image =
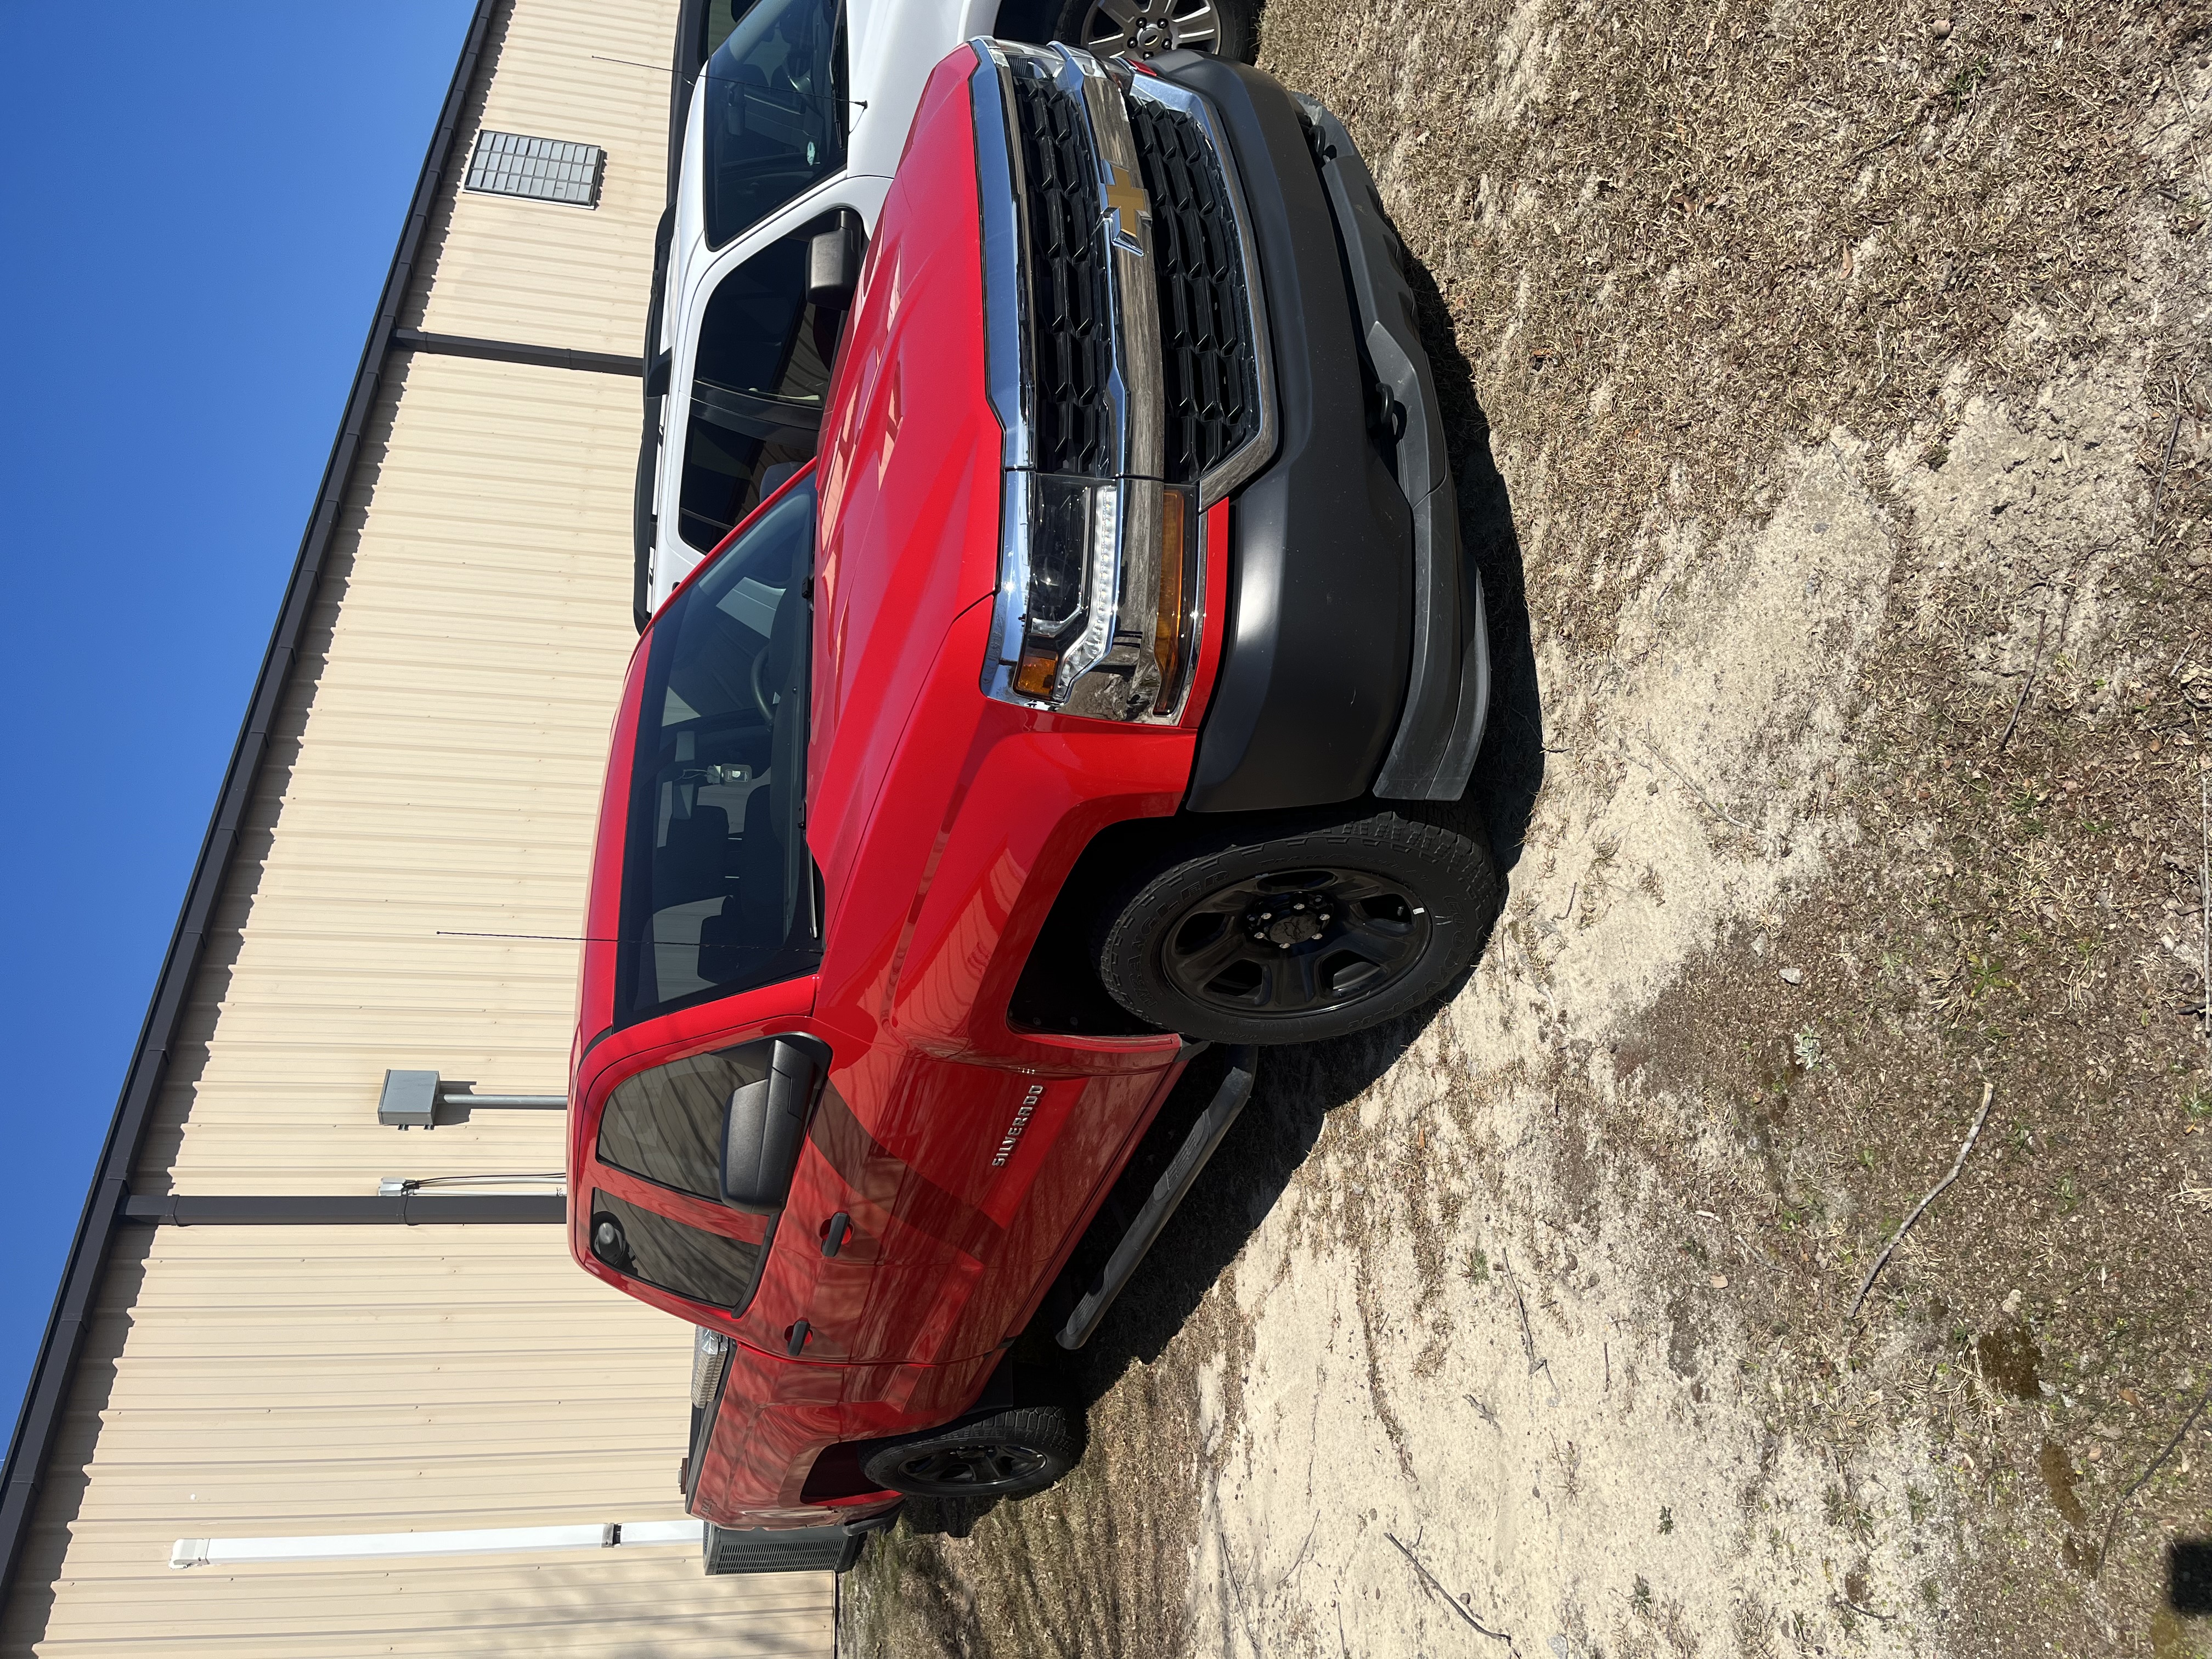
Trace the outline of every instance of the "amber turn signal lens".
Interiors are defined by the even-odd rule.
[[[1165,714],[1173,705],[1178,692],[1187,589],[1188,499],[1182,492],[1170,488],[1162,492],[1158,566],[1158,600],[1154,617],[1152,650],[1159,677],[1154,713]]]
[[[1056,653],[1038,650],[1033,647],[1024,649],[1013,679],[1014,689],[1024,696],[1041,699],[1049,697],[1054,692],[1059,659]]]

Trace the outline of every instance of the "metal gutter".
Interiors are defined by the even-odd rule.
[[[0,1478],[0,1601],[10,1592],[105,1273],[109,1251],[210,930],[290,678],[351,476],[380,390],[382,368],[414,276],[417,255],[440,195],[499,0],[478,0],[414,192],[301,548],[100,1154]]]
[[[642,356],[432,333],[410,329],[395,329],[391,335],[391,349],[533,366],[578,370],[641,378],[645,368]]]

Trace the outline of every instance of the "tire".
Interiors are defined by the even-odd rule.
[[[1276,1044],[1317,1041],[1355,1032],[1415,1009],[1440,993],[1472,963],[1497,912],[1499,882],[1480,832],[1451,817],[1414,817],[1388,810],[1346,820],[1260,823],[1214,834],[1208,844],[1177,848],[1169,861],[1133,876],[1104,907],[1094,938],[1102,983],[1127,1012],[1164,1030],[1218,1042]]]
[[[1255,61],[1259,39],[1260,0],[1046,0],[1041,9],[1044,37],[1108,54],[1145,58],[1178,46],[1213,52],[1247,64]],[[1139,32],[1133,43],[1132,29]]]
[[[915,1497],[942,1498],[991,1498],[1019,1496],[1048,1486],[1073,1467],[1080,1455],[1080,1444],[1060,1409],[1045,1405],[1007,1408],[929,1431],[881,1443],[860,1461],[865,1477],[880,1488]]]

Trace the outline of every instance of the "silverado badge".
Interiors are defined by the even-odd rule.
[[[991,1163],[991,1168],[1003,1168],[1023,1134],[1030,1118],[1044,1091],[1044,1085],[1038,1083],[1030,1085],[996,1150]]]

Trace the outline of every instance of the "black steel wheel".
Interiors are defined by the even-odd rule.
[[[1166,931],[1160,945],[1161,969],[1168,981],[1195,1003],[1227,1014],[1296,1015],[1336,1008],[1382,992],[1419,966],[1433,933],[1431,915],[1409,881],[1364,870],[1335,867],[1265,871],[1231,881],[1186,908]]]
[[[1346,823],[1295,828],[1286,834],[1231,833],[1125,884],[1103,918],[1097,941],[1102,982],[1124,1008],[1161,1028],[1212,1041],[1267,1043],[1311,1041],[1359,1030],[1410,1010],[1437,994],[1472,961],[1496,908],[1498,881],[1486,848],[1470,828],[1386,811]]]
[[[1049,1485],[1075,1463],[1080,1449],[1062,1413],[1054,1407],[1033,1406],[1007,1409],[937,1430],[882,1443],[861,1459],[865,1476],[882,1489],[927,1498],[994,1498],[1022,1495]]]
[[[1176,48],[1206,52],[1248,63],[1256,58],[1259,9],[1257,0],[1062,0],[1048,36],[1101,55],[1146,58]]]
[[[936,1447],[918,1450],[898,1461],[896,1490],[1002,1491],[1025,1486],[1046,1467],[1046,1459],[1036,1449],[1024,1444],[988,1441],[977,1443]]]

